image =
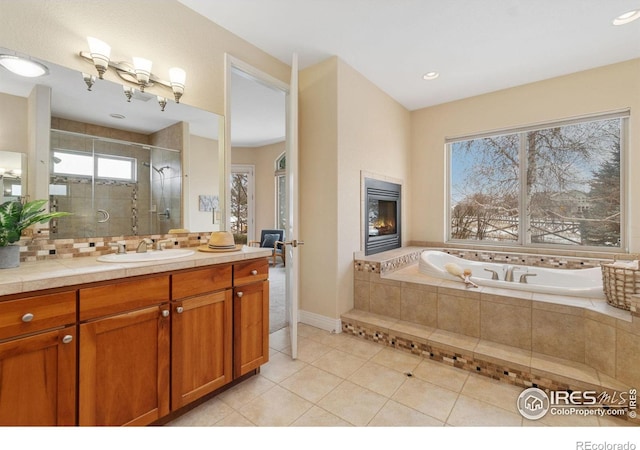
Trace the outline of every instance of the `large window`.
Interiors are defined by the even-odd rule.
[[[623,159],[628,113],[618,113],[585,120],[574,120],[523,129],[512,132],[479,135],[448,141],[447,146],[449,161],[449,240],[526,245],[560,245],[602,248],[622,248],[624,244],[623,191],[621,164]]]

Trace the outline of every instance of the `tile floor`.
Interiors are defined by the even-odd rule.
[[[516,399],[523,389],[376,344],[344,334],[332,334],[316,328],[301,324],[299,328],[298,360],[291,360],[287,328],[274,332],[270,339],[270,361],[262,367],[259,374],[226,391],[171,422],[167,426],[276,427],[439,427],[445,426],[466,427],[506,426],[597,427],[626,426],[624,419],[572,416],[547,416],[538,421],[523,419],[516,409]]]

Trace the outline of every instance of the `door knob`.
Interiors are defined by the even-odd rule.
[[[179,314],[183,313],[184,310],[182,306],[178,306],[176,309],[176,312]]]
[[[303,245],[304,245],[304,241],[297,240],[293,239],[295,240],[283,242],[286,245],[290,245],[295,248],[296,247]]]

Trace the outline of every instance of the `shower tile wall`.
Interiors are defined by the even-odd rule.
[[[58,219],[53,235],[58,238],[95,236],[136,235],[155,233],[164,233],[173,228],[181,228],[182,204],[181,153],[152,148],[151,155],[149,150],[136,145],[127,145],[115,142],[97,141],[95,153],[110,154],[137,158],[137,183],[97,181],[93,193],[90,180],[79,177],[56,177],[51,181],[67,186],[68,196],[52,196],[52,201],[59,211],[73,211],[74,215]],[[166,147],[170,144],[182,148],[185,124],[179,123],[148,136],[59,118],[52,118],[52,128],[77,133],[86,133],[95,136],[124,140],[145,145],[154,145]],[[93,138],[57,133],[52,133],[51,140],[52,148],[56,148],[91,153],[94,145]],[[149,167],[142,165],[146,162],[156,167],[169,166],[164,175],[164,193],[158,174]],[[97,222],[103,216],[95,213],[98,208],[109,212],[109,221],[104,223]],[[169,218],[158,214],[169,208]]]

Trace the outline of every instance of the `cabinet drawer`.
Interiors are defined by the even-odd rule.
[[[172,299],[175,300],[205,293],[226,289],[232,286],[232,265],[217,265],[212,267],[179,273],[172,275]]]
[[[66,292],[29,297],[0,303],[0,339],[39,331],[75,323],[76,317],[76,294],[74,290]]]
[[[268,279],[269,269],[269,264],[267,259],[259,259],[255,260],[234,264],[234,286],[238,286],[260,281],[264,281]]]
[[[119,282],[96,287],[80,289],[79,298],[80,320],[83,321],[153,305],[169,301],[169,275],[137,280]]]

